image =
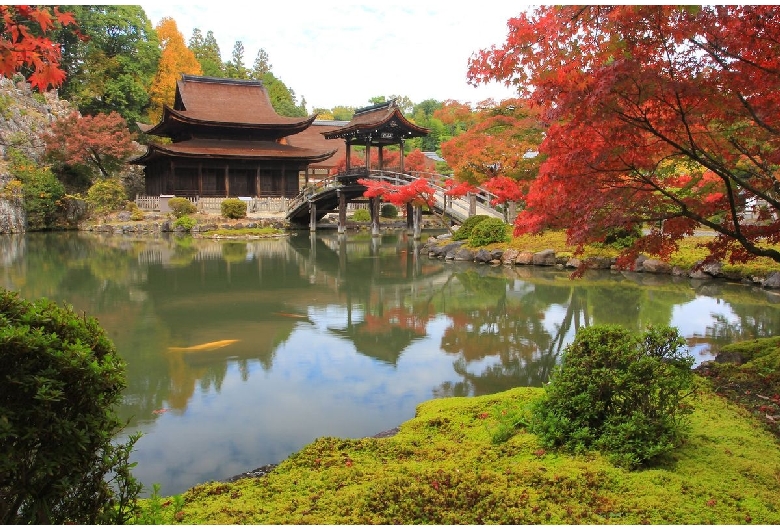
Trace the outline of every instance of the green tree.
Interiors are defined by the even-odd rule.
[[[254,62],[252,71],[250,77],[253,79],[261,80],[265,74],[270,73],[272,67],[269,61],[269,57],[266,51],[262,47],[258,52]]]
[[[188,44],[189,49],[191,50],[200,64],[204,75],[214,77],[225,77],[225,66],[222,61],[221,54],[218,44],[211,30],[208,31],[204,39],[200,29],[195,28]]]
[[[68,74],[59,95],[76,105],[81,113],[87,115],[116,111],[133,127],[144,118],[149,101],[149,89],[156,71],[160,53],[156,34],[142,7],[135,5],[75,5],[60,8],[73,12],[81,31],[89,38],[83,42],[71,31],[61,30],[56,40],[62,44],[62,66]]]
[[[14,149],[10,149],[8,155],[10,162],[10,173],[14,178],[22,183],[23,201],[24,208],[27,218],[27,229],[32,230],[44,230],[56,227],[61,213],[59,204],[65,193],[65,188],[48,167],[41,167],[22,153]]]
[[[262,80],[268,92],[272,105],[278,114],[282,116],[297,117],[305,117],[307,114],[304,106],[296,104],[296,99],[293,91],[286,86],[283,82],[274,76],[270,71],[263,75]]]
[[[244,61],[244,56],[245,52],[243,44],[241,41],[236,41],[234,45],[230,61],[227,62],[225,66],[225,76],[232,79],[249,79],[249,71],[246,67]]]
[[[351,120],[354,115],[355,109],[354,107],[341,106],[337,106],[332,109],[333,120],[346,121]]]

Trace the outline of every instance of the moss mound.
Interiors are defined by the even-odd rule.
[[[160,512],[160,521],[188,524],[524,524],[780,524],[780,446],[750,416],[707,389],[703,391],[691,416],[691,430],[686,444],[675,451],[664,465],[633,472],[614,466],[598,453],[570,456],[542,449],[535,436],[520,428],[504,442],[494,443],[495,433],[504,428],[507,417],[513,417],[542,393],[541,389],[519,388],[499,394],[474,398],[448,398],[421,403],[415,418],[405,423],[395,437],[355,439],[320,438],[279,465],[273,472],[261,478],[196,486],[183,495],[183,504],[172,502]]]

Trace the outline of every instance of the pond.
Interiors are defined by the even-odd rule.
[[[418,403],[438,397],[484,395],[518,386],[542,386],[579,327],[609,322],[640,330],[651,324],[677,326],[698,362],[712,358],[719,344],[780,334],[780,294],[745,285],[643,274],[594,271],[575,281],[566,272],[548,268],[491,266],[433,260],[418,255],[420,244],[399,231],[372,238],[370,234],[318,232],[270,240],[207,240],[159,236],[135,237],[71,233],[0,236],[0,285],[30,299],[46,297],[98,318],[127,364],[127,385],[119,413],[129,422],[125,434],[143,432],[133,455],[135,476],[151,491],[152,484],[160,484],[162,495],[178,494],[197,483],[224,479],[283,459],[320,436],[365,437],[390,429],[413,417]]]

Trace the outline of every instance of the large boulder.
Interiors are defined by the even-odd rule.
[[[652,273],[657,274],[670,274],[672,270],[671,265],[667,263],[657,259],[650,258],[645,260],[642,264],[642,268],[644,272]]]
[[[547,249],[533,254],[533,265],[538,266],[554,266],[556,263],[556,257],[554,249]]]

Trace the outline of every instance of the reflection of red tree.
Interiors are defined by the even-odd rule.
[[[384,310],[381,315],[374,315],[366,314],[364,319],[366,325],[365,330],[372,333],[382,334],[389,332],[393,327],[402,329],[411,330],[418,334],[423,335],[426,333],[426,328],[427,324],[430,320],[432,313],[429,308],[425,311],[415,311],[403,306]]]

